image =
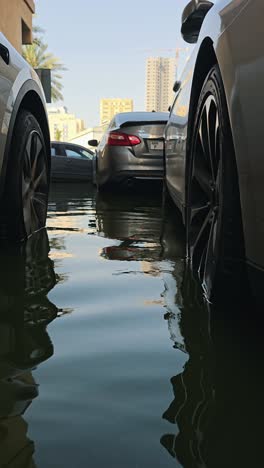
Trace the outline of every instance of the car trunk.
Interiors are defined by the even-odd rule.
[[[121,126],[120,130],[125,133],[138,136],[141,140],[141,143],[135,146],[131,147],[134,155],[139,158],[150,159],[158,159],[163,158],[164,140],[163,135],[166,122],[162,121],[155,122],[139,123],[138,122],[134,124],[130,122]]]

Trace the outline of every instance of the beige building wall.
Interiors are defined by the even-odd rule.
[[[153,57],[147,59],[146,70],[146,110],[149,112],[154,111],[167,112],[169,107],[172,103],[174,94],[173,91],[173,87],[176,75],[176,59],[174,58]]]
[[[117,98],[115,99],[110,98],[106,99],[101,99],[100,104],[100,123],[101,125],[105,125],[107,124],[111,121],[115,114],[119,113],[128,112],[133,112],[134,107],[133,100],[134,99],[125,99]]]
[[[51,140],[56,140],[56,134],[58,130],[61,134],[60,141],[70,141],[74,139],[78,134],[84,130],[85,126],[83,120],[78,118],[73,114],[69,113],[65,107],[59,108],[52,108],[48,110],[48,117],[50,130]]]
[[[95,139],[99,141],[101,140],[105,130],[103,126],[96,126],[98,127],[94,127],[88,128],[84,130],[71,140],[71,143],[78,144],[85,147],[89,147],[88,143],[89,140],[91,140]],[[95,147],[90,147],[94,152]]]
[[[22,51],[22,44],[30,44],[32,41],[32,17],[35,11],[35,4],[33,0],[0,0],[0,30],[6,37],[13,46],[20,52]]]

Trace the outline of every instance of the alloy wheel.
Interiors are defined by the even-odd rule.
[[[25,230],[27,237],[44,226],[46,217],[47,201],[48,175],[47,170],[46,153],[44,144],[39,134],[35,129],[29,135],[25,147],[22,174],[22,199]]]
[[[205,97],[195,131],[192,152],[189,183],[188,224],[188,254],[193,267],[198,274],[206,293],[209,295],[212,288],[213,281],[216,271],[216,262],[219,252],[219,229],[221,206],[222,163],[221,152],[219,117],[218,107],[215,96],[210,93]]]

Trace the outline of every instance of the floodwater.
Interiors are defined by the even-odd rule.
[[[151,188],[138,195],[97,195],[93,187],[57,184],[51,190],[47,231],[36,234],[23,246],[12,247],[4,246],[0,253],[0,304],[0,467],[25,468],[122,468],[161,468],[177,467],[194,468],[263,467],[262,438],[263,362],[262,329],[259,325],[259,315],[250,302],[239,304],[223,293],[222,303],[214,306],[205,303],[200,290],[187,268],[184,258],[184,231],[175,209],[162,210],[160,193]]]

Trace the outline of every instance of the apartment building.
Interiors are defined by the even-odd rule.
[[[133,99],[125,99],[117,98],[115,99],[109,98],[107,99],[101,99],[100,104],[100,123],[101,125],[105,125],[107,124],[111,121],[115,114],[119,113],[128,112],[132,112],[134,108]]]
[[[35,11],[35,4],[33,0],[0,0],[0,30],[6,37],[13,46],[21,53],[23,44],[30,44],[32,41],[32,18]]]
[[[73,114],[68,112],[67,107],[52,107],[48,109],[48,117],[50,130],[51,140],[57,140],[59,135],[61,141],[69,141],[76,137],[78,134],[84,130],[84,121],[78,118]]]
[[[176,58],[152,57],[147,59],[146,68],[146,111],[150,112],[153,111],[167,112],[168,108],[171,104],[173,99],[173,87],[176,75]]]

